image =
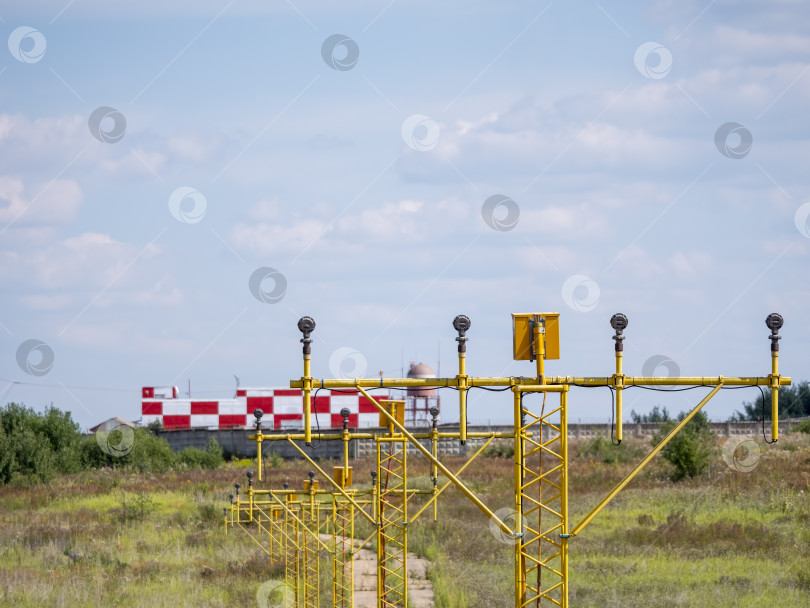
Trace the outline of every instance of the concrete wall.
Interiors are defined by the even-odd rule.
[[[215,438],[222,447],[226,455],[235,455],[239,457],[256,457],[256,442],[247,438],[254,431],[246,429],[218,430],[200,429],[187,429],[185,430],[166,430],[158,431],[157,435],[167,440],[173,450],[180,451],[187,447],[193,447],[205,450],[211,438]],[[295,442],[301,447],[313,458],[328,459],[342,458],[343,449],[341,441],[327,440],[318,441],[315,437],[310,448],[304,448],[303,442]],[[286,441],[268,441],[263,444],[263,452],[265,456],[271,453],[276,453],[285,458],[301,458],[300,453]],[[269,433],[277,435],[282,433]]]
[[[165,438],[176,452],[190,446],[205,450],[211,438],[216,438],[226,453],[244,457],[256,457],[256,444],[247,437],[254,431],[245,429],[223,430],[190,429],[186,430],[158,431],[158,436]],[[745,435],[761,438],[762,422],[712,422],[712,428],[718,436]],[[312,446],[304,449],[311,457],[323,459],[342,459],[342,442],[335,440],[318,440],[314,436]],[[590,424],[568,423],[568,439],[590,439],[597,436],[610,437],[610,424]],[[463,447],[457,439],[439,439],[438,450],[440,455],[465,455],[478,449],[487,439],[470,438]],[[624,438],[650,438],[659,428],[659,423],[624,423]],[[286,441],[269,441],[263,444],[263,454],[276,453],[285,458],[301,458],[300,454]],[[374,439],[350,441],[350,458],[372,456],[376,449]],[[469,426],[468,432],[512,432],[512,426]],[[804,419],[780,420],[779,427],[780,434],[787,432]],[[458,425],[444,425],[439,429],[444,432],[458,431]],[[417,447],[409,446],[408,453],[418,453]],[[770,422],[766,422],[766,435],[770,437]],[[423,445],[430,449],[430,440],[422,440]],[[265,434],[282,435],[286,432],[271,432]],[[321,434],[339,436],[339,432],[333,433]],[[303,442],[295,442],[303,448]],[[430,429],[418,429],[425,432]]]

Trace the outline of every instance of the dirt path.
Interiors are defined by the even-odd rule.
[[[377,559],[376,552],[366,549],[360,549],[354,556],[354,608],[377,608]],[[414,554],[408,553],[407,559],[408,579],[408,602],[409,608],[434,608],[434,594],[432,586],[427,577],[428,560],[419,558]]]
[[[376,608],[377,589],[377,557],[375,552],[365,549],[361,549],[355,554],[354,575],[354,608]],[[427,560],[419,558],[410,552],[407,557],[408,581],[408,607],[413,608],[434,608],[434,594],[432,586],[426,575]]]

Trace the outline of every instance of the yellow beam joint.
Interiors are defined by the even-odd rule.
[[[716,385],[704,399],[675,427],[670,432],[634,469],[609,492],[607,496],[600,501],[588,515],[571,531],[570,536],[577,536],[587,524],[602,510],[607,506],[623,488],[627,486],[632,479],[647,465],[658,452],[666,446],[669,442],[702,408],[722,387],[722,383]]]

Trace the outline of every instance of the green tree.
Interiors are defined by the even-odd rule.
[[[659,405],[655,405],[649,414],[641,415],[632,410],[630,415],[633,423],[655,423],[668,422],[672,419],[666,407],[659,409]]]
[[[700,411],[672,439],[661,451],[662,456],[675,467],[671,476],[674,481],[698,476],[704,473],[709,465],[716,437],[708,418],[704,412]],[[656,446],[677,426],[677,422],[673,420],[662,424],[652,440],[652,445]],[[684,419],[687,414],[682,412],[679,416],[679,421]]]
[[[804,380],[789,387],[779,388],[779,418],[794,418],[810,416],[810,382]],[[731,420],[748,421],[762,420],[763,414],[765,420],[771,420],[771,390],[766,388],[764,392],[765,399],[763,412],[763,404],[762,395],[757,396],[753,402],[743,402],[743,412],[738,411],[732,415]]]
[[[62,412],[51,406],[40,414],[22,404],[10,403],[0,409],[0,484],[12,481],[38,482],[50,480],[56,474],[77,472],[81,466],[79,452],[81,441],[79,426],[72,419],[70,413]]]

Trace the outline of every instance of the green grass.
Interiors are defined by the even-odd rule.
[[[127,606],[131,608],[257,606],[256,593],[262,583],[283,574],[246,535],[235,529],[224,535],[221,509],[236,480],[246,487],[245,467],[139,475],[108,470],[79,473],[33,487],[0,487],[0,604],[27,607]],[[810,435],[795,434],[766,449],[756,470],[745,474],[729,469],[716,452],[708,475],[673,484],[667,464],[658,458],[570,544],[570,595],[572,607],[680,607],[777,605],[781,608],[807,607],[810,591]],[[453,487],[440,497],[438,522],[433,522],[431,508],[409,529],[409,550],[431,560],[429,575],[434,585],[437,608],[493,608],[513,605],[513,548],[498,541],[481,513]],[[577,523],[634,464],[608,458],[606,463],[578,453],[578,445],[571,444],[570,507],[571,522]],[[491,508],[512,507],[512,461],[507,458],[482,458],[461,476]],[[286,463],[267,471],[272,487],[286,481],[300,488],[309,468],[300,463]],[[410,478],[418,488],[430,489],[429,469],[419,458],[409,456]],[[330,562],[325,554],[322,564],[322,598],[328,606]],[[355,462],[355,476],[367,481],[370,462]],[[374,528],[358,517],[355,535],[365,538]],[[454,457],[446,462],[456,471],[465,461]]]

